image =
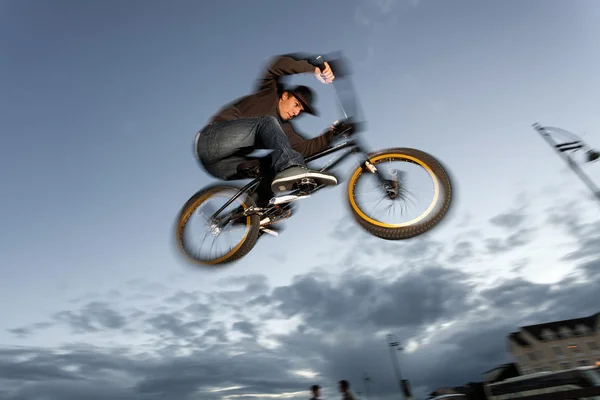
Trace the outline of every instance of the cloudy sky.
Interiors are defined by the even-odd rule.
[[[533,122],[565,128],[600,148],[600,42],[600,3],[593,0],[538,0],[516,1],[437,0],[219,1],[59,1],[5,0],[0,3],[0,183],[2,190],[0,249],[0,398],[15,400],[93,399],[150,400],[307,398],[310,384],[322,384],[325,398],[336,398],[336,381],[347,378],[355,391],[365,392],[361,380],[365,372],[372,377],[369,399],[386,400],[398,395],[384,335],[394,333],[406,348],[399,355],[402,370],[419,396],[439,386],[478,381],[486,370],[509,360],[504,336],[521,325],[582,316],[599,311],[600,210],[587,189],[530,127]],[[353,78],[370,129],[366,138],[373,148],[408,146],[429,151],[451,169],[456,189],[455,207],[441,226],[425,236],[405,242],[385,242],[369,236],[349,220],[341,186],[305,200],[281,237],[263,237],[250,255],[237,264],[217,270],[196,269],[184,261],[173,247],[172,229],[179,207],[197,190],[212,181],[195,163],[191,150],[194,135],[218,107],[250,90],[267,57],[288,52],[326,52],[342,49],[353,62]],[[310,84],[318,92],[321,117],[300,117],[299,129],[314,135],[338,117],[332,91],[309,76],[299,76],[289,82]],[[591,164],[585,170],[600,183],[600,164]],[[344,163],[337,172],[346,177],[352,164]]]

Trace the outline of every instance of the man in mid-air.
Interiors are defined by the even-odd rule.
[[[291,88],[284,88],[281,83],[281,78],[287,75],[312,73],[321,83],[329,84],[336,78],[327,62],[323,71],[307,60],[287,55],[276,57],[259,80],[254,92],[221,108],[197,134],[195,144],[198,158],[208,173],[217,178],[224,180],[246,179],[240,164],[256,161],[256,165],[260,165],[260,174],[266,178],[257,190],[255,199],[259,207],[265,205],[275,192],[291,191],[293,186],[306,178],[313,180],[318,184],[337,185],[337,180],[332,174],[309,169],[305,165],[304,158],[315,154],[327,148],[335,135],[331,129],[313,139],[306,139],[297,132],[291,121],[303,112],[317,116],[313,103],[314,94],[311,89],[302,85]],[[272,150],[270,157],[259,159],[248,155],[258,149]]]

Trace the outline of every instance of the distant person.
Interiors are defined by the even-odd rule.
[[[339,383],[339,390],[342,395],[341,400],[356,400],[356,399],[353,394],[349,391],[350,386],[349,382],[346,380],[341,380]]]
[[[312,396],[310,400],[318,400],[320,397],[320,386],[318,385],[313,385],[311,388],[311,390]]]

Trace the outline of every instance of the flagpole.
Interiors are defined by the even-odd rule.
[[[531,125],[540,135],[559,155],[591,191],[600,204],[600,190],[596,185],[584,172],[579,166],[567,153],[567,151],[585,148],[590,148],[580,138],[577,142],[563,143],[558,143],[553,138],[546,130],[546,128],[537,123]],[[600,156],[600,154],[594,150],[590,149],[587,153],[589,162],[594,161]]]

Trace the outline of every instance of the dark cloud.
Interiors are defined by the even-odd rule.
[[[42,360],[36,363],[33,363],[26,360],[24,361],[9,357],[5,358],[0,359],[0,379],[24,381],[38,381],[60,379],[76,379],[80,377],[76,374],[65,370],[57,366]]]
[[[577,245],[575,250],[567,253],[563,259],[570,261],[583,261],[600,254],[600,221],[597,216],[597,209],[590,212],[579,202],[575,201],[561,201],[549,208],[547,214],[547,221],[555,228],[561,228],[575,240]],[[592,204],[593,207],[597,208],[597,204]]]
[[[39,330],[45,329],[50,327],[54,325],[54,323],[48,322],[38,322],[40,323],[35,323],[28,326],[15,328],[11,329],[8,329],[9,332],[16,336],[20,338],[26,338],[34,334]]]
[[[31,328],[23,327],[19,327],[21,328],[17,328],[9,329],[8,331],[13,334],[20,338],[25,338],[31,335],[32,334],[32,330]]]
[[[34,348],[0,348],[0,396],[9,400],[102,399],[142,400],[167,399],[221,399],[223,395],[259,395],[299,393],[298,398],[307,398],[309,385],[317,382],[324,386],[324,398],[336,398],[335,381],[348,378],[355,390],[363,391],[363,373],[371,375],[370,400],[397,399],[398,393],[385,336],[388,332],[397,335],[405,350],[397,354],[402,370],[419,396],[439,386],[452,386],[482,379],[482,372],[510,360],[506,347],[506,335],[524,325],[588,315],[598,311],[600,300],[600,251],[593,252],[600,237],[597,220],[570,215],[555,207],[548,222],[553,229],[560,229],[572,246],[568,257],[574,271],[555,284],[533,283],[518,277],[479,284],[470,273],[445,267],[441,259],[457,263],[476,260],[486,244],[490,252],[509,254],[518,268],[529,262],[527,244],[542,227],[525,224],[532,216],[516,217],[513,211],[493,217],[491,223],[503,227],[508,236],[489,241],[466,233],[478,231],[469,227],[453,236],[452,246],[433,239],[431,235],[404,242],[382,242],[355,228],[354,241],[343,243],[340,259],[348,262],[341,274],[326,263],[293,279],[289,284],[271,288],[265,276],[235,276],[220,281],[215,292],[177,291],[139,281],[131,283],[130,288],[151,294],[160,288],[161,307],[128,309],[119,302],[92,301],[80,309],[58,312],[55,322],[77,331],[109,335],[118,342],[116,335],[128,330],[127,338],[141,343],[121,348],[103,348],[84,343],[52,349]],[[283,321],[288,330],[273,334],[267,328],[266,323]],[[34,336],[42,327],[13,328],[13,334]],[[297,370],[310,370],[321,375],[314,379],[298,374]]]
[[[235,322],[232,326],[232,329],[253,337],[257,335],[256,327],[253,323],[246,321],[237,321],[239,322]]]
[[[46,400],[80,398],[163,399],[171,398],[184,399],[221,399],[220,394],[211,391],[220,387],[242,386],[245,392],[272,394],[303,390],[310,384],[308,380],[292,373],[293,364],[279,354],[273,354],[252,342],[241,342],[238,349],[222,346],[214,346],[206,351],[191,350],[187,355],[171,355],[163,354],[158,358],[122,349],[115,351],[91,347],[87,349],[64,347],[54,351],[35,349],[6,352],[0,350],[0,387],[3,381],[19,380],[20,384],[7,399],[42,399]],[[16,362],[15,358],[26,356],[24,361]],[[239,353],[232,357],[229,352],[235,350]],[[230,393],[239,393],[241,389],[230,390]]]
[[[267,295],[263,295],[265,294],[255,297],[248,302],[249,307],[250,306],[269,306],[271,303],[271,298]]]
[[[493,225],[506,228],[513,229],[518,227],[526,220],[526,216],[523,210],[516,211],[500,214],[490,219],[490,223]]]
[[[522,271],[529,263],[530,259],[526,257],[521,258],[517,259],[512,263],[513,267],[511,271],[514,273],[518,273]]]
[[[589,231],[589,232],[579,239],[578,242],[579,247],[574,251],[568,253],[562,258],[565,260],[574,261],[578,261],[588,259],[591,257],[594,257],[600,254],[600,227],[596,224],[590,229],[585,229]]]
[[[486,239],[486,247],[489,252],[493,254],[502,253],[507,252],[526,245],[530,243],[534,237],[535,229],[531,228],[522,228],[502,239],[500,238],[490,238]]]
[[[227,330],[223,322],[204,331],[185,315],[158,315],[147,320],[157,335],[153,345],[162,351],[150,353],[131,348],[110,350],[88,346],[73,346],[54,351],[39,349],[0,351],[0,376],[21,384],[8,399],[35,398],[43,390],[48,400],[83,397],[87,390],[98,398],[147,399],[177,398],[184,400],[200,397],[209,400],[220,398],[219,392],[211,392],[214,388],[234,387],[227,394],[270,394],[300,392],[305,396],[307,387],[315,381],[292,373],[298,369],[310,369],[322,374],[316,381],[330,384],[341,378],[350,379],[359,389],[364,371],[373,376],[372,399],[386,399],[397,391],[383,333],[394,332],[405,346],[411,341],[422,344],[415,351],[399,353],[402,367],[413,386],[423,392],[441,386],[456,385],[479,379],[484,371],[508,360],[505,336],[522,324],[540,322],[595,312],[594,307],[600,300],[597,288],[600,283],[600,259],[579,266],[576,276],[568,277],[558,284],[536,284],[519,279],[509,280],[478,293],[463,273],[438,267],[429,267],[405,273],[391,278],[369,271],[329,279],[307,275],[298,276],[291,284],[270,289],[269,295],[279,317],[300,317],[301,325],[287,333],[268,336],[280,344],[277,348],[268,348],[257,342],[259,323],[251,318],[252,312],[248,309],[248,318],[232,323],[233,329],[251,335],[247,340],[227,341]],[[427,341],[425,328],[433,328],[435,337]],[[444,330],[440,327],[445,321],[455,324]],[[188,341],[177,342],[182,337]]]
[[[115,387],[113,382],[105,382],[93,379],[89,379],[76,381],[70,380],[55,380],[28,384],[19,390],[10,397],[1,397],[13,400],[79,400],[83,399],[90,400],[153,400],[158,398],[149,396],[145,397],[134,395],[130,389]]]
[[[453,254],[449,258],[448,256],[448,261],[453,263],[457,263],[466,261],[472,258],[474,254],[474,246],[472,242],[468,241],[461,241],[455,245]]]
[[[556,204],[554,204],[547,209],[547,222],[557,227],[565,229],[572,237],[580,238],[585,235],[582,231],[582,218],[581,207],[578,201],[574,200],[571,200],[567,202],[560,201],[557,199]]]
[[[193,320],[189,321],[184,321],[181,315],[175,314],[168,314],[162,313],[146,319],[146,322],[149,327],[148,332],[158,334],[162,336],[171,336],[177,338],[188,338],[196,336],[199,332],[197,331],[207,326],[209,321],[208,319]]]
[[[220,328],[215,328],[209,329],[204,333],[203,337],[206,338],[215,338],[217,341],[222,342],[227,342],[228,340],[227,331],[224,326]]]
[[[197,296],[195,294],[179,290],[174,294],[173,295],[168,297],[165,301],[172,304],[186,304],[186,305],[193,302],[197,300]]]
[[[273,298],[277,303],[277,310],[286,318],[300,316],[314,326],[329,330],[341,326],[345,329],[365,328],[406,327],[418,328],[469,310],[474,305],[469,302],[468,294],[471,290],[466,281],[468,277],[459,272],[437,267],[427,267],[419,271],[409,272],[399,277],[377,276],[369,274],[349,274],[334,282],[309,276],[297,277],[291,285],[277,288],[273,292]]]
[[[54,318],[59,322],[62,322],[68,325],[74,333],[84,333],[95,332],[107,329],[118,329],[123,328],[126,324],[126,318],[111,308],[107,303],[101,302],[91,302],[78,312],[76,311],[63,311],[55,314]]]

